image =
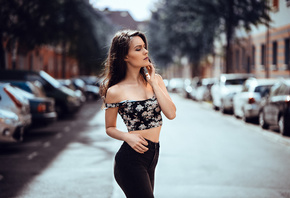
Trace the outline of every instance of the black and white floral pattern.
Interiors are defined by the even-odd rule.
[[[117,103],[113,103],[105,104],[106,108],[112,108],[119,107],[118,111],[127,127],[128,131],[143,130],[161,126],[162,122],[161,109],[158,103],[157,99],[154,94],[154,96],[153,97],[145,100],[137,101],[131,100],[127,100]]]

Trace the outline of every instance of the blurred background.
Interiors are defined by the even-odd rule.
[[[200,78],[216,77],[222,73],[251,73],[258,77],[290,77],[289,58],[289,8],[289,0],[249,1],[223,0],[183,0],[179,1],[155,0],[142,2],[134,1],[68,0],[54,0],[45,2],[38,0],[14,0],[8,1],[2,0],[0,4],[1,8],[1,27],[0,68],[5,69],[43,70],[55,78],[69,78],[81,75],[98,75],[102,70],[102,64],[105,58],[112,35],[119,29],[136,29],[144,31],[148,35],[150,53],[161,73],[167,78],[180,77],[185,78],[202,77]]]
[[[99,89],[105,60],[111,40],[116,31],[123,29],[136,29],[145,32],[148,39],[150,56],[162,77],[177,108],[177,117],[172,121],[164,120],[161,138],[162,146],[160,162],[157,168],[156,197],[199,197],[222,198],[228,197],[263,198],[290,198],[290,173],[289,169],[290,159],[290,20],[290,0],[96,0],[0,0],[0,184],[0,197],[19,198],[91,197],[112,198],[124,197],[123,193],[114,181],[112,171],[114,156],[121,142],[108,137],[105,132],[103,102],[100,98]],[[127,130],[119,118],[118,125],[123,131]]]

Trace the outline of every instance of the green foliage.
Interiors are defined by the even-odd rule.
[[[252,25],[257,25],[263,23],[267,23],[270,19],[268,13],[269,8],[266,0],[246,0],[242,1],[236,0],[164,0],[159,3],[157,11],[153,12],[153,16],[149,26],[149,37],[151,45],[151,50],[153,54],[156,54],[157,61],[164,62],[172,61],[172,57],[176,56],[181,57],[185,56],[189,58],[190,62],[196,65],[205,56],[213,52],[213,43],[215,38],[222,32],[226,32],[227,44],[229,44],[234,36],[234,29],[242,27],[249,31]]]
[[[89,71],[98,70],[96,66],[100,65],[100,60],[104,58],[104,56],[102,48],[107,40],[107,36],[111,29],[102,13],[93,9],[85,0],[8,0],[0,0],[0,39],[4,36],[13,42],[17,41],[19,45],[26,49],[27,51],[44,44],[48,44],[56,46],[60,45],[66,48],[66,54],[76,57],[82,69]],[[3,59],[0,63],[0,67],[3,67]],[[2,55],[0,49],[0,57],[5,57]]]
[[[153,53],[157,53],[157,59],[165,57],[173,57],[175,55],[180,57],[187,56],[192,63],[198,63],[203,56],[211,52],[213,48],[213,40],[217,26],[217,19],[214,15],[204,14],[208,11],[201,7],[195,5],[198,5],[198,0],[165,0],[160,6],[158,10],[153,15],[153,19],[150,24],[150,37],[155,42],[149,41],[154,44],[154,48],[152,48]],[[159,45],[158,41],[163,44]],[[155,46],[163,46],[161,47],[155,47]],[[203,0],[208,1],[210,0]]]

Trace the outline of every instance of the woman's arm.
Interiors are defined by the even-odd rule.
[[[147,80],[152,87],[155,94],[157,98],[159,104],[164,115],[169,119],[174,119],[176,116],[176,109],[175,105],[172,100],[168,93],[168,92],[161,76],[157,74],[155,74],[155,69],[153,65],[151,63],[147,68],[148,72],[147,76]]]
[[[118,130],[116,126],[118,111],[118,107],[113,107],[115,108],[109,108],[105,110],[105,121],[106,133],[111,137],[115,139],[125,141],[136,151],[140,153],[144,153],[149,149],[143,145],[148,145],[147,141],[139,134],[132,134]],[[108,103],[112,103],[116,102],[115,99],[117,98],[112,91],[108,90],[105,102]]]

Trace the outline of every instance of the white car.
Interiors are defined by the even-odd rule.
[[[1,143],[16,142],[20,142],[23,140],[24,128],[19,118],[15,113],[2,109],[0,109],[0,141]]]
[[[276,79],[261,79],[251,78],[247,80],[246,80],[244,84],[241,92],[236,94],[233,99],[233,112],[236,117],[240,117],[241,118],[246,122],[247,122],[251,119],[258,119],[261,106],[260,101],[261,103],[261,100],[270,89],[277,81]]]
[[[221,74],[217,82],[212,86],[211,91],[212,98],[213,102],[213,105],[214,109],[219,109],[224,113],[228,111],[232,111],[233,109],[233,105],[232,100],[234,95],[242,90],[242,86],[245,81],[250,77],[254,77],[254,75],[252,74]]]
[[[24,95],[19,94],[18,89],[14,88],[14,87],[7,83],[0,83],[0,108],[7,111],[15,113],[19,118],[25,128],[27,128],[31,125],[32,121],[32,116],[30,112],[30,105],[28,99],[23,96]]]
[[[210,91],[212,86],[216,80],[215,78],[205,78],[201,80],[201,85],[196,88],[196,100],[199,101],[210,101],[211,99],[211,95]]]

